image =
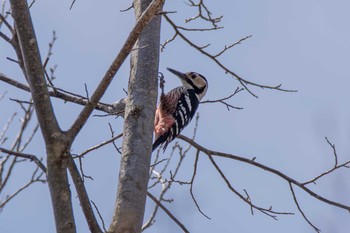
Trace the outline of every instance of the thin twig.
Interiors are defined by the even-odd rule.
[[[161,52],[163,52],[167,44],[168,44],[175,40],[177,36],[176,32],[171,38],[167,40],[162,44],[161,45]]]
[[[0,96],[0,101],[3,100],[7,93],[7,91],[3,92]]]
[[[46,173],[46,168],[43,164],[35,155],[23,153],[10,150],[0,147],[0,151],[4,153],[18,157],[29,159],[30,161],[34,161],[34,162],[40,169]]]
[[[17,114],[16,112],[12,114],[12,115],[7,122],[4,127],[0,135],[0,145],[2,145],[3,144],[5,140],[4,141],[4,137],[6,133],[14,119]]]
[[[294,191],[293,186],[291,182],[289,182],[290,189],[293,197],[293,199],[299,211],[302,215],[305,220],[315,231],[319,233],[320,231],[321,233],[320,229],[319,229],[311,223],[311,221],[307,218],[305,214],[301,208],[298,202]]]
[[[7,28],[11,31],[12,34],[13,32],[14,31],[12,27],[7,20],[5,16],[2,15],[4,14],[0,14],[0,18],[1,22],[5,24]]]
[[[310,180],[303,183],[301,184],[306,185],[313,183],[315,184],[317,180],[324,176],[329,174],[340,168],[344,167],[345,168],[350,168],[350,161],[347,161],[341,164],[338,164],[338,156],[336,150],[335,145],[330,142],[326,136],[325,138],[327,142],[330,146],[332,149],[334,157],[334,164],[332,168],[327,171],[324,172]]]
[[[109,123],[108,123],[111,134],[111,138],[112,138],[116,137],[114,136],[115,132],[113,129],[112,125]],[[119,154],[122,154],[120,150],[115,143],[115,140],[112,140],[112,143],[114,147]],[[123,134],[119,134],[118,136],[115,136],[119,138],[119,135],[121,138]]]
[[[80,157],[78,158],[79,162],[79,166],[81,174],[81,178],[83,183],[85,182],[85,178],[87,178],[91,180],[92,180],[94,179],[90,176],[85,175],[83,168],[82,157]]]
[[[73,0],[71,4],[70,9],[71,10],[76,1],[77,0]]]
[[[186,4],[189,5],[191,7],[197,8],[198,13],[197,14],[197,15],[185,20],[186,23],[193,21],[197,19],[202,19],[205,21],[207,21],[212,24],[214,28],[218,28],[219,27],[218,24],[221,20],[223,16],[215,17],[214,18],[211,16],[212,14],[209,10],[207,6],[205,5],[203,0],[199,0],[198,3],[194,3],[192,0],[188,0],[189,3]]]
[[[344,209],[348,211],[350,211],[350,206],[333,201],[323,197],[308,188],[302,183],[273,168],[267,166],[257,162],[256,161],[255,159],[250,159],[231,154],[210,150],[200,145],[194,141],[187,137],[183,135],[179,135],[178,138],[190,144],[197,149],[201,151],[209,156],[215,156],[234,160],[242,162],[248,164],[266,171],[272,174],[276,175],[286,181],[291,183],[296,186],[300,188],[311,196],[321,201],[330,205]]]
[[[184,232],[189,233],[189,229],[188,231],[185,226],[168,210],[159,200],[158,202],[158,199],[149,192],[147,192],[147,196],[153,201],[155,202],[157,206],[158,206],[173,220]]]
[[[198,150],[197,150],[194,164],[194,168],[192,177],[190,183],[190,192],[192,199],[194,202],[198,210],[202,215],[208,219],[212,219],[202,211],[195,197],[193,192],[193,188],[194,180],[196,175],[197,169],[197,167],[199,156],[200,151]]]
[[[31,105],[34,103],[32,101],[22,100],[11,98],[9,98],[10,100],[15,102],[21,105],[22,107],[23,105],[21,104],[27,104]]]
[[[245,79],[244,79],[228,68],[221,62],[219,61],[217,56],[213,55],[206,51],[200,46],[199,46],[194,43],[188,38],[179,30],[177,25],[170,19],[168,15],[164,14],[163,16],[166,20],[173,28],[175,31],[176,35],[177,35],[181,38],[188,44],[204,55],[206,56],[213,61],[221,68],[222,68],[224,72],[229,74],[237,80],[238,80],[243,87],[252,95],[257,98],[257,95],[256,95],[246,86],[249,85],[257,87],[264,89],[264,88],[287,92],[296,92],[296,90],[292,90],[284,89],[281,88],[281,84],[274,86],[264,85],[252,82]]]
[[[200,103],[202,104],[209,103],[221,103],[225,105],[226,106],[228,111],[232,108],[235,109],[240,110],[244,108],[240,107],[236,107],[232,105],[227,103],[226,100],[227,100],[231,98],[243,90],[245,89],[237,87],[233,93],[226,97],[220,99],[212,100],[201,101]]]
[[[327,137],[325,137],[325,139],[330,146],[331,146],[333,150],[334,160],[335,158],[334,167],[336,167],[338,166],[338,158],[335,146],[335,144],[333,144],[329,141]]]
[[[133,4],[129,7],[125,9],[119,11],[121,12],[125,12],[131,10],[133,7],[134,9],[134,3],[131,3]]]
[[[0,37],[6,41],[7,42],[11,44],[11,39],[3,33],[0,31]]]
[[[86,95],[86,99],[87,99],[89,103],[89,98],[90,100],[89,95],[89,94],[88,90],[87,85],[88,84],[84,83],[85,91]]]
[[[31,185],[34,183],[39,182],[44,183],[47,181],[42,179],[41,180],[41,176],[45,173],[41,172],[36,178],[35,176],[37,172],[38,167],[37,167],[32,176],[31,180],[27,182],[27,183],[20,188],[15,191],[12,195],[9,195],[3,203],[0,203],[0,210],[14,198],[19,194],[26,189]]]
[[[50,58],[53,54],[52,52],[54,44],[57,39],[56,33],[57,32],[53,31],[52,39],[50,43],[49,41],[49,47],[48,52],[43,64],[44,69],[45,69],[48,63]],[[51,83],[50,83],[51,85],[53,84]]]
[[[215,58],[220,56],[231,48],[237,45],[241,44],[242,41],[243,43],[243,41],[248,39],[253,36],[251,35],[244,37],[240,39],[236,42],[232,43],[234,44],[228,45],[230,46],[225,45],[224,49],[223,49],[215,55],[213,55],[214,57]]]
[[[218,27],[214,28],[216,27],[210,28],[186,28],[181,26],[177,26],[177,28],[185,31],[190,31],[194,32],[201,31],[199,32],[211,31],[221,29],[224,27]]]
[[[292,215],[295,213],[285,212],[281,212],[272,210],[272,208],[266,208],[260,207],[252,203],[251,200],[246,198],[233,187],[223,172],[214,160],[212,156],[213,155],[208,155],[208,157],[211,162],[219,173],[222,178],[227,185],[230,190],[235,194],[242,200],[248,204],[249,204],[251,208],[253,208],[270,217],[276,220],[277,220],[277,216],[275,215]]]
[[[26,148],[30,143],[34,137],[37,132],[39,128],[39,124],[37,123],[30,135],[28,139],[20,149],[20,151],[24,151]]]
[[[75,156],[72,158],[80,157],[80,158],[89,153],[92,151],[96,150],[108,144],[112,143],[116,140],[122,137],[123,135],[122,133],[116,136],[114,136],[110,139],[100,143],[100,144],[94,146]]]
[[[104,230],[104,232],[107,232],[107,230],[105,226],[105,223],[99,210],[97,206],[94,201],[91,200],[91,202],[94,206],[94,207],[97,212],[100,219],[102,223],[102,226]]]

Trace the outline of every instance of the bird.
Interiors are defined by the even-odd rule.
[[[152,147],[152,153],[158,146],[163,145],[163,151],[164,153],[169,143],[175,139],[186,126],[187,126],[194,116],[200,102],[205,95],[208,89],[208,83],[206,78],[202,75],[196,72],[191,72],[183,73],[168,67],[167,69],[182,81],[182,85],[173,89],[166,94],[164,94],[164,90],[162,86],[162,90],[160,98],[160,102],[156,110],[154,124],[155,140]]]

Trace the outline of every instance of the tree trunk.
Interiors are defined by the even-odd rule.
[[[109,231],[117,233],[136,233],[141,232],[145,208],[150,161],[155,109],[157,97],[157,82],[159,59],[160,33],[161,16],[155,16],[142,32],[131,54],[131,70],[128,91],[128,99],[126,105],[125,113],[123,151],[122,155],[116,204],[114,216]],[[152,0],[134,0],[134,7],[137,20],[147,7]]]
[[[41,59],[34,28],[26,0],[11,0],[12,15],[15,22],[16,34],[19,42],[23,66],[27,80],[29,84],[32,97],[36,113],[42,134],[45,141],[47,157],[47,178],[51,195],[52,202],[57,232],[62,233],[75,233],[76,231],[70,192],[67,173],[67,166],[64,158],[68,145],[68,141],[59,126],[53,110],[44,74],[44,71]]]

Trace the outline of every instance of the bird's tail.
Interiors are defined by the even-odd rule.
[[[163,140],[162,136],[161,136],[157,138],[153,144],[152,148],[152,152],[157,149],[160,144],[161,146],[161,142],[162,143],[164,139]]]
[[[165,135],[161,135],[157,138],[153,144],[152,148],[152,152],[158,148],[158,146],[162,145],[163,144],[164,144],[162,150],[163,148],[163,153],[167,147],[168,144],[167,137],[168,139],[168,135],[166,133]]]

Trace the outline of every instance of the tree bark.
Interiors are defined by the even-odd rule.
[[[145,208],[150,162],[151,149],[153,134],[154,116],[157,97],[157,82],[159,59],[160,33],[161,16],[155,16],[142,32],[131,54],[131,70],[128,89],[128,98],[126,103],[124,127],[124,135],[123,146],[116,204],[114,216],[109,231],[117,233],[137,233],[141,231]],[[134,6],[136,19],[138,19],[142,13],[152,1],[150,0],[134,0]]]

